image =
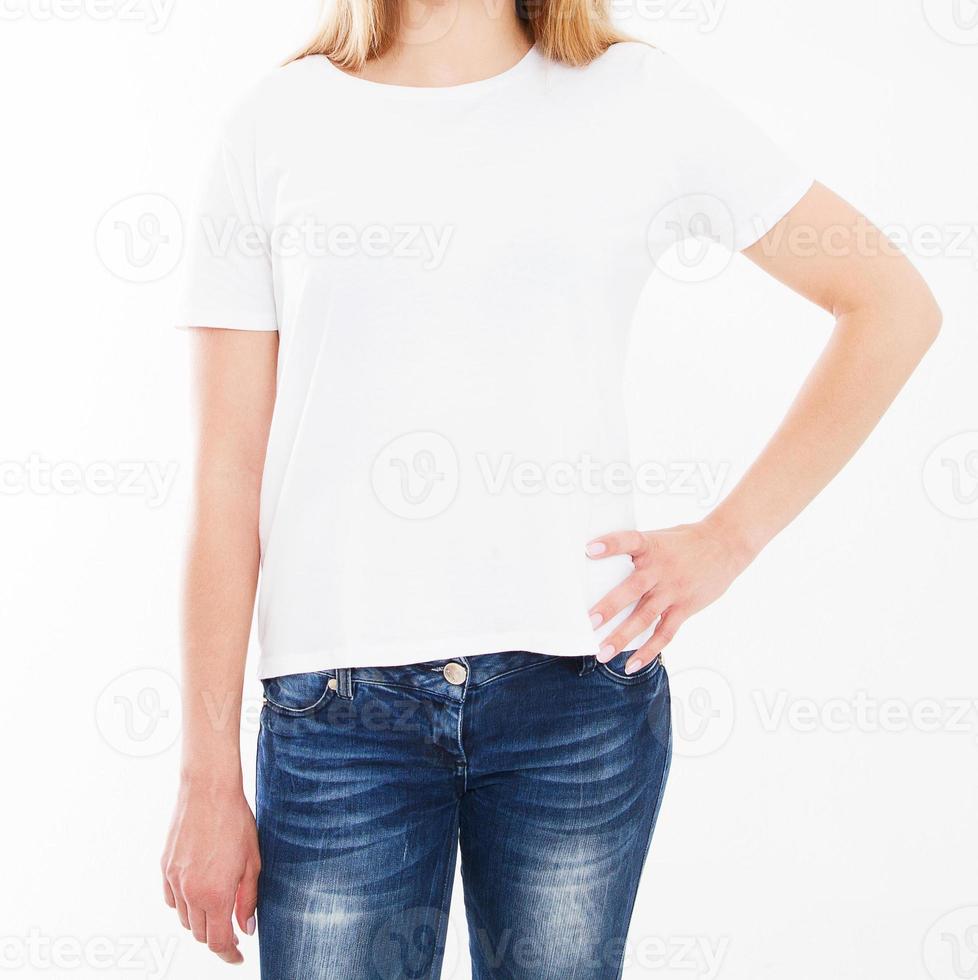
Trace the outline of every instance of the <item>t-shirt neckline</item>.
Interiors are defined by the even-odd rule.
[[[476,93],[483,93],[503,86],[525,74],[542,58],[535,43],[515,64],[501,72],[483,79],[447,86],[412,86],[373,81],[346,72],[324,55],[318,56],[325,64],[330,73],[341,80],[367,93],[375,93],[400,97],[433,98],[451,98]]]

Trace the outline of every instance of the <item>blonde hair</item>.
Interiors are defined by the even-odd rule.
[[[513,0],[529,37],[545,57],[572,66],[587,65],[613,44],[627,39],[612,26],[607,0]],[[400,0],[331,0],[320,29],[311,43],[290,60],[298,60],[310,55],[323,55],[342,68],[358,72],[369,59],[382,55],[394,44],[400,24]]]

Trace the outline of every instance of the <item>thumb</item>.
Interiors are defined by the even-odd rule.
[[[253,935],[256,928],[256,921],[255,917],[258,893],[258,873],[253,864],[248,864],[243,877],[238,886],[235,903],[235,917],[240,928],[246,935]]]

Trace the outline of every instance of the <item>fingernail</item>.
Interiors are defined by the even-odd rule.
[[[591,614],[590,619],[591,624],[594,629],[597,629],[603,622],[603,616],[599,613],[596,612]]]
[[[597,656],[598,661],[602,663],[606,663],[615,657],[615,648],[611,645],[605,645],[601,647]]]
[[[629,660],[625,667],[625,673],[629,675],[636,673],[643,665],[640,660],[634,659]]]
[[[250,936],[255,934],[256,928],[256,917],[252,916],[247,920],[245,931]]]
[[[601,542],[591,542],[586,547],[586,554],[590,557],[596,557],[606,552],[607,546]]]

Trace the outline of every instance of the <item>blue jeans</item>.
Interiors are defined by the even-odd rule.
[[[630,677],[623,674],[624,654],[604,666],[591,657],[560,658],[515,651],[393,668],[358,668],[267,679],[260,737],[257,806],[262,865],[258,915],[263,980],[431,980],[440,976],[445,952],[461,955],[446,928],[457,852],[460,848],[473,979],[486,980],[612,980],[621,976],[625,940],[641,871],[659,809],[671,755],[668,679],[659,661]]]

